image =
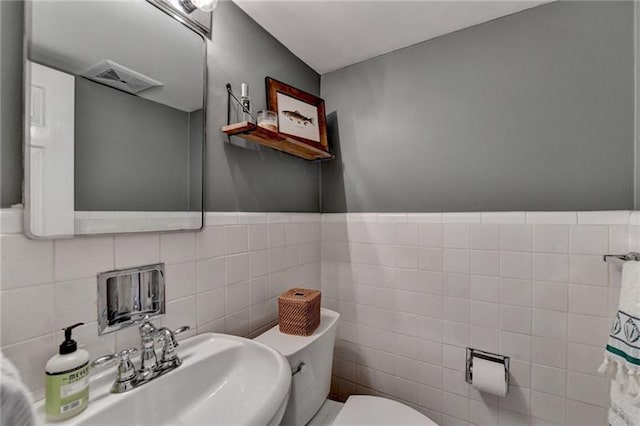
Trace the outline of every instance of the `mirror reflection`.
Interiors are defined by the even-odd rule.
[[[25,196],[27,212],[26,228],[35,238],[81,234],[196,229],[202,226],[202,173],[206,68],[206,46],[203,37],[144,0],[122,2],[102,1],[33,1],[27,6],[26,111],[26,175]]]

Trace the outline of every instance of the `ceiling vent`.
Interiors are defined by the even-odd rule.
[[[135,94],[153,87],[163,86],[163,83],[109,60],[106,60],[85,71],[82,75],[87,78],[102,84],[108,85],[127,92]]]

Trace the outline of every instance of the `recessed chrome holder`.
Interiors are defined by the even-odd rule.
[[[624,255],[614,255],[608,254],[603,256],[603,260],[608,263],[610,263],[620,267],[627,261],[640,261],[640,253],[636,252],[630,252]]]
[[[492,353],[472,348],[466,348],[466,357],[465,380],[467,383],[472,384],[473,374],[473,358],[475,357],[502,364],[504,366],[505,376],[505,380],[507,384],[507,394],[509,390],[510,376],[510,357]]]
[[[165,314],[165,276],[164,263],[99,273],[98,278],[98,334],[100,335],[113,332],[123,328],[143,321],[146,317],[151,318]]]

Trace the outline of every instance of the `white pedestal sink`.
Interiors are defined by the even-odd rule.
[[[108,392],[115,378],[115,367],[93,377],[90,389],[90,403],[86,410],[75,417],[63,422],[50,423],[58,425],[215,425],[279,425],[285,410],[291,383],[291,371],[287,360],[274,349],[249,339],[221,334],[206,333],[181,341],[177,351],[183,363],[179,368],[133,390],[119,395]],[[44,402],[39,402],[36,407],[41,422],[46,424],[44,417]]]

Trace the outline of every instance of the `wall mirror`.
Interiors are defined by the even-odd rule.
[[[203,36],[150,2],[143,0],[113,1],[56,1],[37,0],[26,3],[25,60],[25,232],[33,238],[49,238],[74,235],[199,229],[203,224],[203,172],[206,95],[206,44]]]

